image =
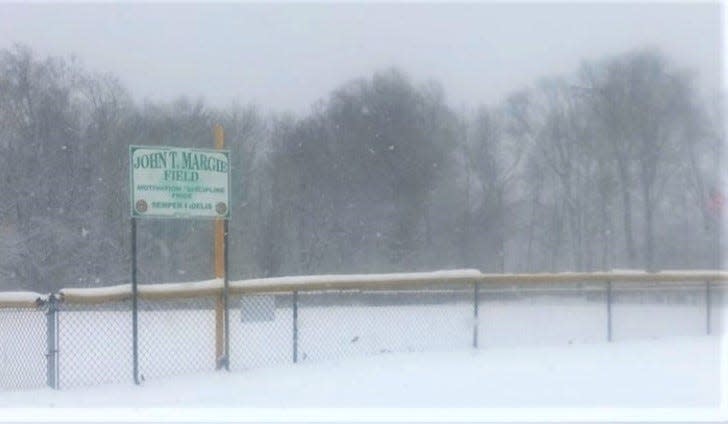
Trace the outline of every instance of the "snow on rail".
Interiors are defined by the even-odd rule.
[[[603,282],[647,282],[654,283],[710,281],[716,283],[728,281],[728,272],[711,270],[666,271],[651,273],[639,270],[624,270],[605,272],[583,273],[574,272],[527,274],[484,274],[475,269],[462,269],[427,272],[375,274],[344,274],[293,276],[229,281],[229,291],[234,294],[273,292],[289,292],[298,290],[379,289],[420,286],[439,283],[456,284],[477,282],[484,283],[526,283]],[[214,279],[205,281],[157,284],[139,284],[138,289],[140,299],[154,300],[184,298],[204,296],[217,296],[222,294],[223,286],[223,279]],[[99,303],[128,300],[132,296],[130,283],[115,286],[96,288],[64,288],[59,293],[63,301],[73,303]]]
[[[171,283],[159,284],[147,284],[138,286],[139,293],[141,298],[150,300],[170,298],[171,297],[177,298],[220,295],[224,286],[223,279],[216,279],[194,282]]]
[[[254,292],[271,290],[280,291],[330,289],[383,287],[389,287],[398,285],[436,283],[441,282],[459,282],[474,281],[482,275],[480,271],[475,269],[465,269],[461,270],[447,270],[428,272],[375,274],[339,274],[279,277],[243,280],[230,282],[231,289],[236,292]]]
[[[233,281],[229,282],[230,292],[238,293],[326,289],[390,287],[398,285],[433,283],[446,281],[451,282],[459,282],[472,281],[481,275],[480,271],[472,269],[409,273],[320,275],[279,277]],[[205,281],[178,283],[138,284],[139,298],[153,300],[218,295],[222,293],[223,279],[214,279]],[[69,288],[60,290],[61,299],[66,302],[77,303],[98,303],[127,300],[131,298],[131,284],[124,284],[109,287],[79,289]]]
[[[60,290],[59,293],[61,300],[76,303],[98,303],[116,301],[122,301],[131,298],[132,294],[131,284],[123,284],[120,285],[92,288],[65,288]]]
[[[38,304],[47,300],[48,295],[34,292],[24,291],[19,291],[15,292],[0,292],[0,308],[29,308],[36,307]]]
[[[219,295],[224,287],[222,278],[202,281],[153,284],[138,284],[138,293],[140,298],[149,300]],[[132,294],[131,284],[122,284],[122,285],[94,288],[63,288],[59,293],[63,301],[75,303],[99,303],[117,301],[123,301],[131,298]]]
[[[638,270],[625,270],[621,271],[593,272],[571,272],[549,273],[519,274],[482,274],[478,281],[496,283],[542,283],[578,282],[597,281],[628,282],[688,282],[703,281],[721,282],[728,281],[728,272],[712,270],[670,270],[655,272],[649,272]]]

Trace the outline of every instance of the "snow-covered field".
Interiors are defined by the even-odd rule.
[[[575,408],[686,408],[695,413],[717,408],[720,400],[719,336],[700,336],[659,340],[542,347],[463,349],[451,352],[403,353],[285,365],[238,372],[215,371],[146,381],[138,387],[128,383],[56,391],[48,389],[2,393],[0,407],[29,408],[68,408],[89,407],[136,408],[205,407],[230,408]]]
[[[60,391],[45,388],[45,317],[42,312],[0,310],[0,420],[23,421],[145,421],[281,421],[302,420],[337,422],[354,420],[475,421],[484,418],[506,420],[597,420],[656,419],[694,422],[726,418],[718,408],[725,397],[726,368],[721,368],[720,357],[726,353],[726,340],[721,341],[724,302],[717,289],[711,307],[711,336],[705,335],[707,313],[700,287],[677,299],[615,295],[612,310],[613,342],[607,344],[607,308],[598,290],[575,297],[558,293],[510,297],[482,292],[476,321],[472,304],[465,295],[441,303],[401,295],[396,304],[361,293],[298,295],[298,364],[292,364],[294,340],[292,296],[231,298],[231,372],[215,371],[214,299],[143,303],[139,317],[141,386],[132,385],[131,318],[127,302],[95,307],[68,307],[59,314]],[[471,348],[476,327],[479,349]]]

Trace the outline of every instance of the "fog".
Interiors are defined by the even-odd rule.
[[[649,46],[659,48],[682,65],[696,70],[703,90],[714,90],[720,85],[721,59],[721,10],[719,4],[579,3],[562,4],[428,4],[227,4],[23,5],[3,4],[0,8],[0,47],[6,48],[19,41],[32,47],[39,55],[76,55],[89,70],[116,74],[137,100],[170,101],[181,95],[204,98],[210,105],[224,107],[234,100],[253,103],[267,110],[306,113],[312,104],[343,83],[388,67],[397,67],[418,80],[434,79],[443,85],[451,107],[472,107],[500,102],[511,91],[522,88],[541,76],[571,72],[585,59],[592,60],[634,48]]]
[[[230,271],[233,278],[301,274],[409,271],[470,267],[489,272],[589,271],[622,268],[654,270],[720,268],[724,190],[719,169],[724,140],[722,10],[719,4],[575,4],[554,5],[346,4],[34,5],[0,4],[0,285],[2,289],[50,290],[66,286],[97,286],[127,282],[130,262],[128,155],[129,144],[213,147],[212,125],[223,124],[232,164],[232,217],[230,223]],[[139,231],[141,283],[203,279],[212,276],[212,224],[208,221],[141,220]]]

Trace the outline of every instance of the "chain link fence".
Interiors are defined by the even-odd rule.
[[[46,341],[47,337],[46,318],[46,311],[44,307],[35,308],[0,308],[0,390],[29,389],[43,387],[46,383]]]
[[[710,333],[722,333],[722,309],[724,302],[725,286],[709,282],[686,284],[677,282],[663,283],[655,281],[652,282],[613,282],[613,322],[614,340],[632,340],[694,335]]]
[[[304,292],[299,294],[299,356],[302,361],[329,360],[363,355],[461,348],[471,345],[473,330],[473,289],[465,284],[452,285],[435,285],[421,288],[374,291],[332,291]]]
[[[132,334],[131,301],[97,303],[95,304],[75,304],[61,301],[58,306],[58,380],[60,388],[68,388],[91,385],[128,382],[132,373]]]
[[[614,341],[652,339],[664,337],[689,336],[722,332],[721,312],[724,305],[725,285],[705,282],[624,282],[620,281],[604,282],[584,281],[559,283],[553,282],[535,285],[526,283],[494,284],[482,285],[479,294],[480,311],[478,336],[481,347],[495,347],[595,343],[610,340]]]
[[[239,288],[231,291],[228,300],[228,327],[229,358],[225,361],[221,295],[202,294],[149,299],[141,295],[138,302],[138,342],[139,380],[211,371],[227,365],[234,371],[313,361],[327,361],[359,356],[411,352],[553,344],[589,343],[705,334],[721,332],[721,310],[724,306],[724,284],[712,282],[584,281],[540,283],[446,282],[371,288],[322,288],[279,289],[255,293]],[[47,385],[60,389],[110,383],[129,383],[133,381],[133,344],[132,303],[129,297],[93,302],[51,298],[33,307],[0,307],[0,390],[32,389]]]
[[[203,297],[177,300],[139,300],[139,363],[140,381],[160,377],[195,373],[214,370],[216,368],[215,335],[216,318],[215,313],[216,298],[212,297]]]
[[[231,295],[229,299],[230,353],[230,370],[242,370],[265,367],[294,362],[294,296],[291,292],[287,294],[277,294]]]

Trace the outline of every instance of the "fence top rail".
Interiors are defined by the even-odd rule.
[[[671,271],[652,273],[641,271],[623,271],[588,273],[566,272],[562,273],[516,274],[483,274],[476,270],[457,270],[428,273],[391,274],[335,275],[285,277],[245,280],[231,282],[231,291],[235,293],[248,293],[306,291],[346,289],[384,289],[400,287],[410,287],[438,283],[452,284],[473,283],[552,283],[575,282],[651,282],[655,283],[672,282],[721,282],[728,281],[728,272],[707,270]]]
[[[471,269],[408,273],[321,275],[278,277],[235,281],[230,283],[231,292],[238,293],[283,292],[347,289],[370,289],[425,285],[439,283],[460,284],[474,282],[483,275],[479,270]]]
[[[213,279],[204,281],[177,283],[149,284],[138,284],[138,298],[146,300],[152,300],[179,299],[221,295],[223,284],[223,279]],[[59,297],[62,302],[78,304],[94,304],[125,301],[132,298],[132,284],[122,284],[121,285],[93,288],[65,288],[59,291]]]
[[[670,282],[723,282],[728,281],[728,272],[712,270],[683,270],[652,272],[633,270],[619,270],[607,272],[574,272],[552,273],[518,274],[481,274],[477,281],[495,283],[545,283],[610,281],[615,282],[651,282],[655,283]]]
[[[20,309],[35,308],[47,301],[48,295],[34,292],[24,291],[16,291],[14,292],[0,292],[0,308],[8,309],[15,308]]]
[[[516,283],[523,284],[577,282],[650,282],[654,283],[679,282],[728,282],[728,272],[708,270],[668,271],[649,273],[641,271],[621,271],[586,273],[496,274],[485,274],[473,269],[459,270],[410,273],[296,276],[241,280],[228,282],[230,293],[237,294],[266,293],[283,293],[297,291],[388,289],[402,287],[410,288],[434,284],[493,283]],[[168,300],[222,295],[223,285],[222,278],[196,282],[153,284],[142,284],[138,286],[139,298],[145,300]],[[67,303],[93,304],[128,300],[132,296],[130,283],[115,286],[96,288],[74,288],[62,289],[59,293],[61,300]]]

